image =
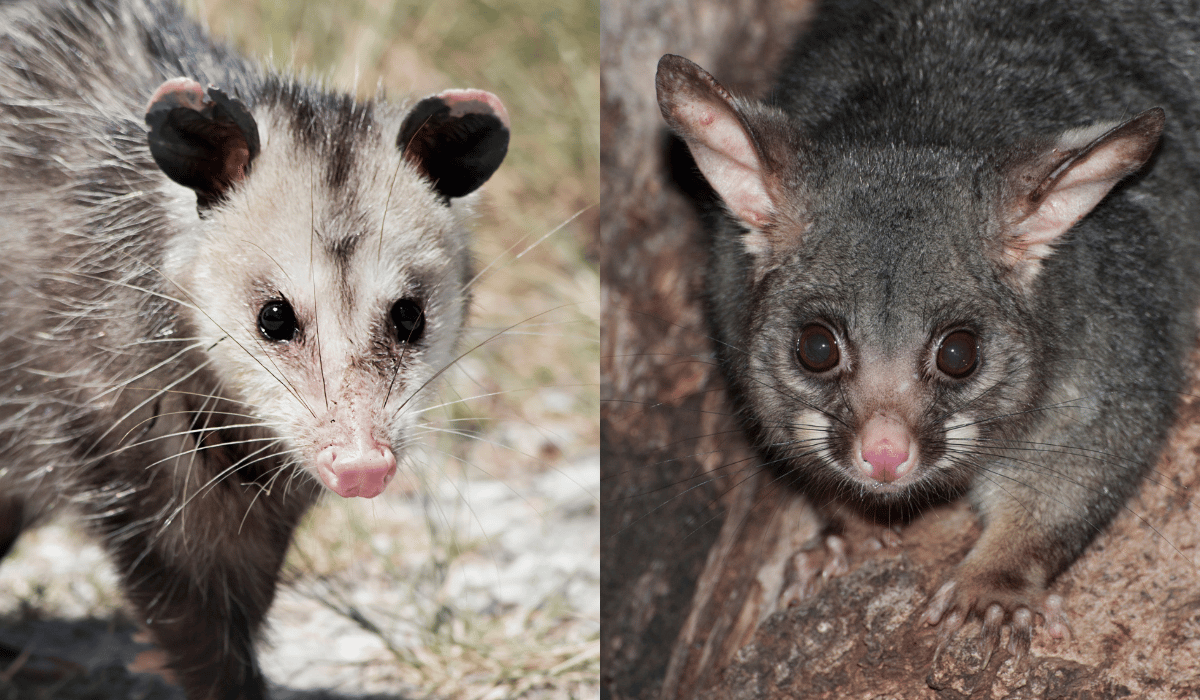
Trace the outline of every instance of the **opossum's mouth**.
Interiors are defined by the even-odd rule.
[[[395,475],[397,468],[395,456],[390,448],[384,445],[359,443],[337,444],[326,447],[318,455],[316,461],[317,473],[322,482],[332,491],[343,497],[354,497],[373,498],[383,492]]]

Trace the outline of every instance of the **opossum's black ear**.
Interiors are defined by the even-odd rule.
[[[419,101],[406,118],[400,130],[397,143],[405,157],[432,181],[435,189],[447,199],[466,195],[478,188],[496,171],[506,155],[510,132],[507,112],[499,99],[491,93],[480,90],[449,90]]]
[[[145,119],[150,128],[148,139],[152,156],[161,170],[173,180],[196,191],[200,209],[208,208],[220,200],[231,186],[245,177],[260,149],[256,122],[244,104],[214,87],[209,87],[207,91],[195,80],[177,77],[162,84],[149,101]]]

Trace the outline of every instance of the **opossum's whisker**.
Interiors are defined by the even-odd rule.
[[[467,508],[472,520],[479,528],[484,538],[489,552],[495,552],[493,543],[482,520],[472,506],[468,497],[459,487],[458,483],[443,473],[444,480],[449,484],[457,496],[457,502],[462,504]],[[435,498],[430,500],[444,525],[451,534],[453,541],[457,541],[453,520],[441,505],[440,500]],[[454,459],[455,455],[432,449],[433,452],[445,455]],[[499,565],[493,560],[499,576]],[[406,452],[405,462],[411,462]],[[415,473],[415,469],[410,466],[409,470]],[[525,498],[521,497],[527,504],[529,503]],[[535,512],[541,513],[534,508]]]
[[[392,391],[401,369],[404,367],[404,361],[410,349],[408,344],[404,344],[401,349],[400,357],[395,360],[393,372],[386,391],[382,406],[386,407]]]
[[[259,442],[265,443],[260,447],[241,458],[215,475],[199,487],[180,504],[173,509],[170,515],[163,524],[164,530],[176,516],[182,513],[188,504],[197,497],[208,492],[227,476],[239,470],[275,456],[274,452],[267,452],[282,441],[277,438],[260,438],[225,442],[214,445],[205,445],[194,448],[192,452],[229,446]]]
[[[316,414],[307,404],[299,392],[284,378],[273,373],[263,364],[261,360],[238,341],[236,337],[223,328],[220,323],[199,305],[195,303],[191,296],[183,286],[154,266],[127,253],[126,256],[158,274],[165,280],[177,288],[190,301],[189,306],[202,314],[228,338],[277,381],[315,418]],[[258,337],[254,333],[251,337]]]
[[[132,392],[137,391],[146,391],[157,392],[165,395],[184,396],[188,396],[205,399],[216,399],[224,402],[241,405],[249,408],[262,409],[261,405],[249,401],[221,395],[215,392],[206,393],[176,389],[145,387],[127,387],[126,391]],[[227,415],[240,415],[235,413],[231,413]]]
[[[309,163],[310,228],[309,269],[313,303],[313,334],[317,357],[322,389],[326,412],[329,412],[329,402],[327,380],[323,363],[324,358],[321,343],[319,311],[321,296],[318,289],[316,279],[316,261],[315,250],[317,231],[315,211],[316,207],[316,196],[314,178],[314,164]]]
[[[186,454],[193,456],[200,452],[235,445],[265,442],[270,443],[282,443],[281,439],[276,437],[259,437],[255,438],[239,438],[213,444],[198,444],[184,452],[173,454],[143,465],[139,465],[141,469],[148,470],[171,461]],[[205,427],[198,427],[176,433],[171,436],[176,438],[196,434],[211,434],[217,431],[206,425]]]
[[[599,502],[598,497],[588,491],[587,486],[578,482],[569,474],[553,464],[512,446],[484,438],[480,434],[466,430],[426,426],[424,430],[413,431],[419,435],[438,434],[450,435],[471,440],[522,456],[541,464],[553,471],[567,478],[582,490],[593,496],[593,500]],[[466,465],[495,480],[505,483],[505,487],[524,502],[539,515],[543,515],[528,499],[490,471],[455,454],[448,452],[431,448],[436,452]]]
[[[582,208],[538,239],[512,258],[506,261],[504,265],[495,269],[499,270],[512,264],[556,233],[564,228],[585,212],[597,205],[593,204]],[[467,283],[464,288],[470,290],[477,282],[481,281],[486,273],[500,260],[504,253],[502,253],[490,263],[473,276]],[[514,243],[505,253],[514,248],[522,242],[527,236]]]
[[[465,397],[461,397],[434,405],[428,406],[412,411],[412,415],[420,415],[432,411],[487,398],[495,396],[508,395],[526,391],[534,391],[543,387],[524,387],[507,390],[497,391]],[[583,385],[562,385],[567,387],[576,386],[585,386]]]
[[[437,370],[434,374],[413,390],[408,399],[405,399],[392,415],[396,415],[406,407],[408,403],[433,382],[462,359],[490,342],[528,321],[572,305],[564,304],[539,313],[524,320],[513,324],[495,333],[456,356],[443,367]]]
[[[109,425],[92,443],[88,450],[89,451],[97,446],[119,425],[135,413],[158,399],[163,393],[156,392],[134,406]],[[200,372],[210,364],[211,360],[207,360],[198,364],[183,375],[177,378],[164,388],[169,389],[186,381],[196,374]],[[118,390],[123,388],[124,384],[117,386]]]
[[[131,384],[153,374],[166,366],[176,363],[182,355],[202,347],[200,342],[181,348],[166,358],[135,375],[123,379],[115,386],[109,387],[95,396],[90,398],[88,402],[94,402],[102,399],[114,392],[119,393]],[[165,388],[169,388],[179,383],[178,379]],[[183,377],[189,377],[196,372],[191,372]]]
[[[254,422],[223,424],[221,429],[235,429],[257,427],[282,427],[282,422],[268,423],[250,414],[205,410],[204,413],[219,416],[251,419]],[[96,460],[103,460],[132,448],[148,444],[155,441],[183,436],[195,432],[200,432],[205,429],[191,428],[190,429],[162,435],[126,444],[97,457]],[[140,426],[151,423],[163,417],[196,415],[192,410],[181,410],[155,414],[136,423],[117,441],[121,443]]]
[[[84,273],[76,273],[76,276],[97,281],[107,285],[120,287],[139,292],[174,303],[186,308],[200,310],[190,298],[186,299],[171,296],[164,291],[142,286],[119,280],[113,280]],[[162,273],[145,263],[142,263],[157,273]],[[128,253],[126,257],[142,262]],[[177,288],[183,291],[176,283]]]
[[[292,478],[295,478],[301,470],[296,468],[300,463],[296,460],[292,460],[272,468],[271,475],[255,494],[248,504],[238,528],[238,533],[240,534],[248,517],[254,505],[262,495],[269,493],[278,477],[290,468],[292,472]],[[288,484],[292,483],[290,478]]]
[[[292,279],[290,274],[285,267],[281,264],[264,248],[253,241],[248,239],[241,239],[242,244],[247,244],[257,249],[266,257],[274,263],[284,277],[290,281]]]
[[[388,186],[380,221],[379,241],[377,255],[382,257],[382,250],[386,225],[386,219],[389,212],[391,198],[397,177],[406,159],[403,156],[397,159],[397,163]]]
[[[268,371],[269,375],[288,389],[290,394],[307,410],[315,417],[315,413],[312,409],[304,400],[301,393],[294,385],[282,368],[280,368],[274,357],[274,353],[270,352],[264,345],[264,341],[257,333],[252,330],[249,333],[264,357],[269,361],[275,372]]]

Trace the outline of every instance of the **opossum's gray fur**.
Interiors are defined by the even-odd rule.
[[[176,5],[148,0],[69,0],[0,5],[0,497],[0,557],[22,530],[62,504],[75,507],[112,552],[126,591],[165,651],[190,698],[259,698],[264,690],[252,651],[294,526],[322,489],[309,474],[313,446],[331,423],[372,415],[399,453],[410,439],[416,398],[451,358],[466,304],[469,272],[462,204],[445,202],[399,155],[395,142],[405,109],[322,91],[269,71],[212,42]],[[166,178],[147,148],[146,103],[159,84],[178,75],[213,85],[248,104],[262,132],[262,151],[247,182],[220,205],[198,214],[196,194]],[[313,308],[307,344],[279,353],[256,335],[253,318],[260,304],[282,285]],[[399,353],[386,342],[379,305],[406,293],[422,297],[428,342]]]

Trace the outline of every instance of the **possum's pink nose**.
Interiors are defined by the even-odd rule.
[[[396,459],[390,448],[369,439],[355,441],[349,444],[336,444],[326,447],[318,454],[316,462],[318,474],[325,485],[340,496],[372,498],[382,493],[396,473]]]
[[[907,427],[898,420],[882,414],[876,414],[869,419],[860,433],[861,455],[858,466],[869,477],[880,482],[892,482],[902,477],[910,471],[915,461],[914,455],[910,455],[912,444]]]

